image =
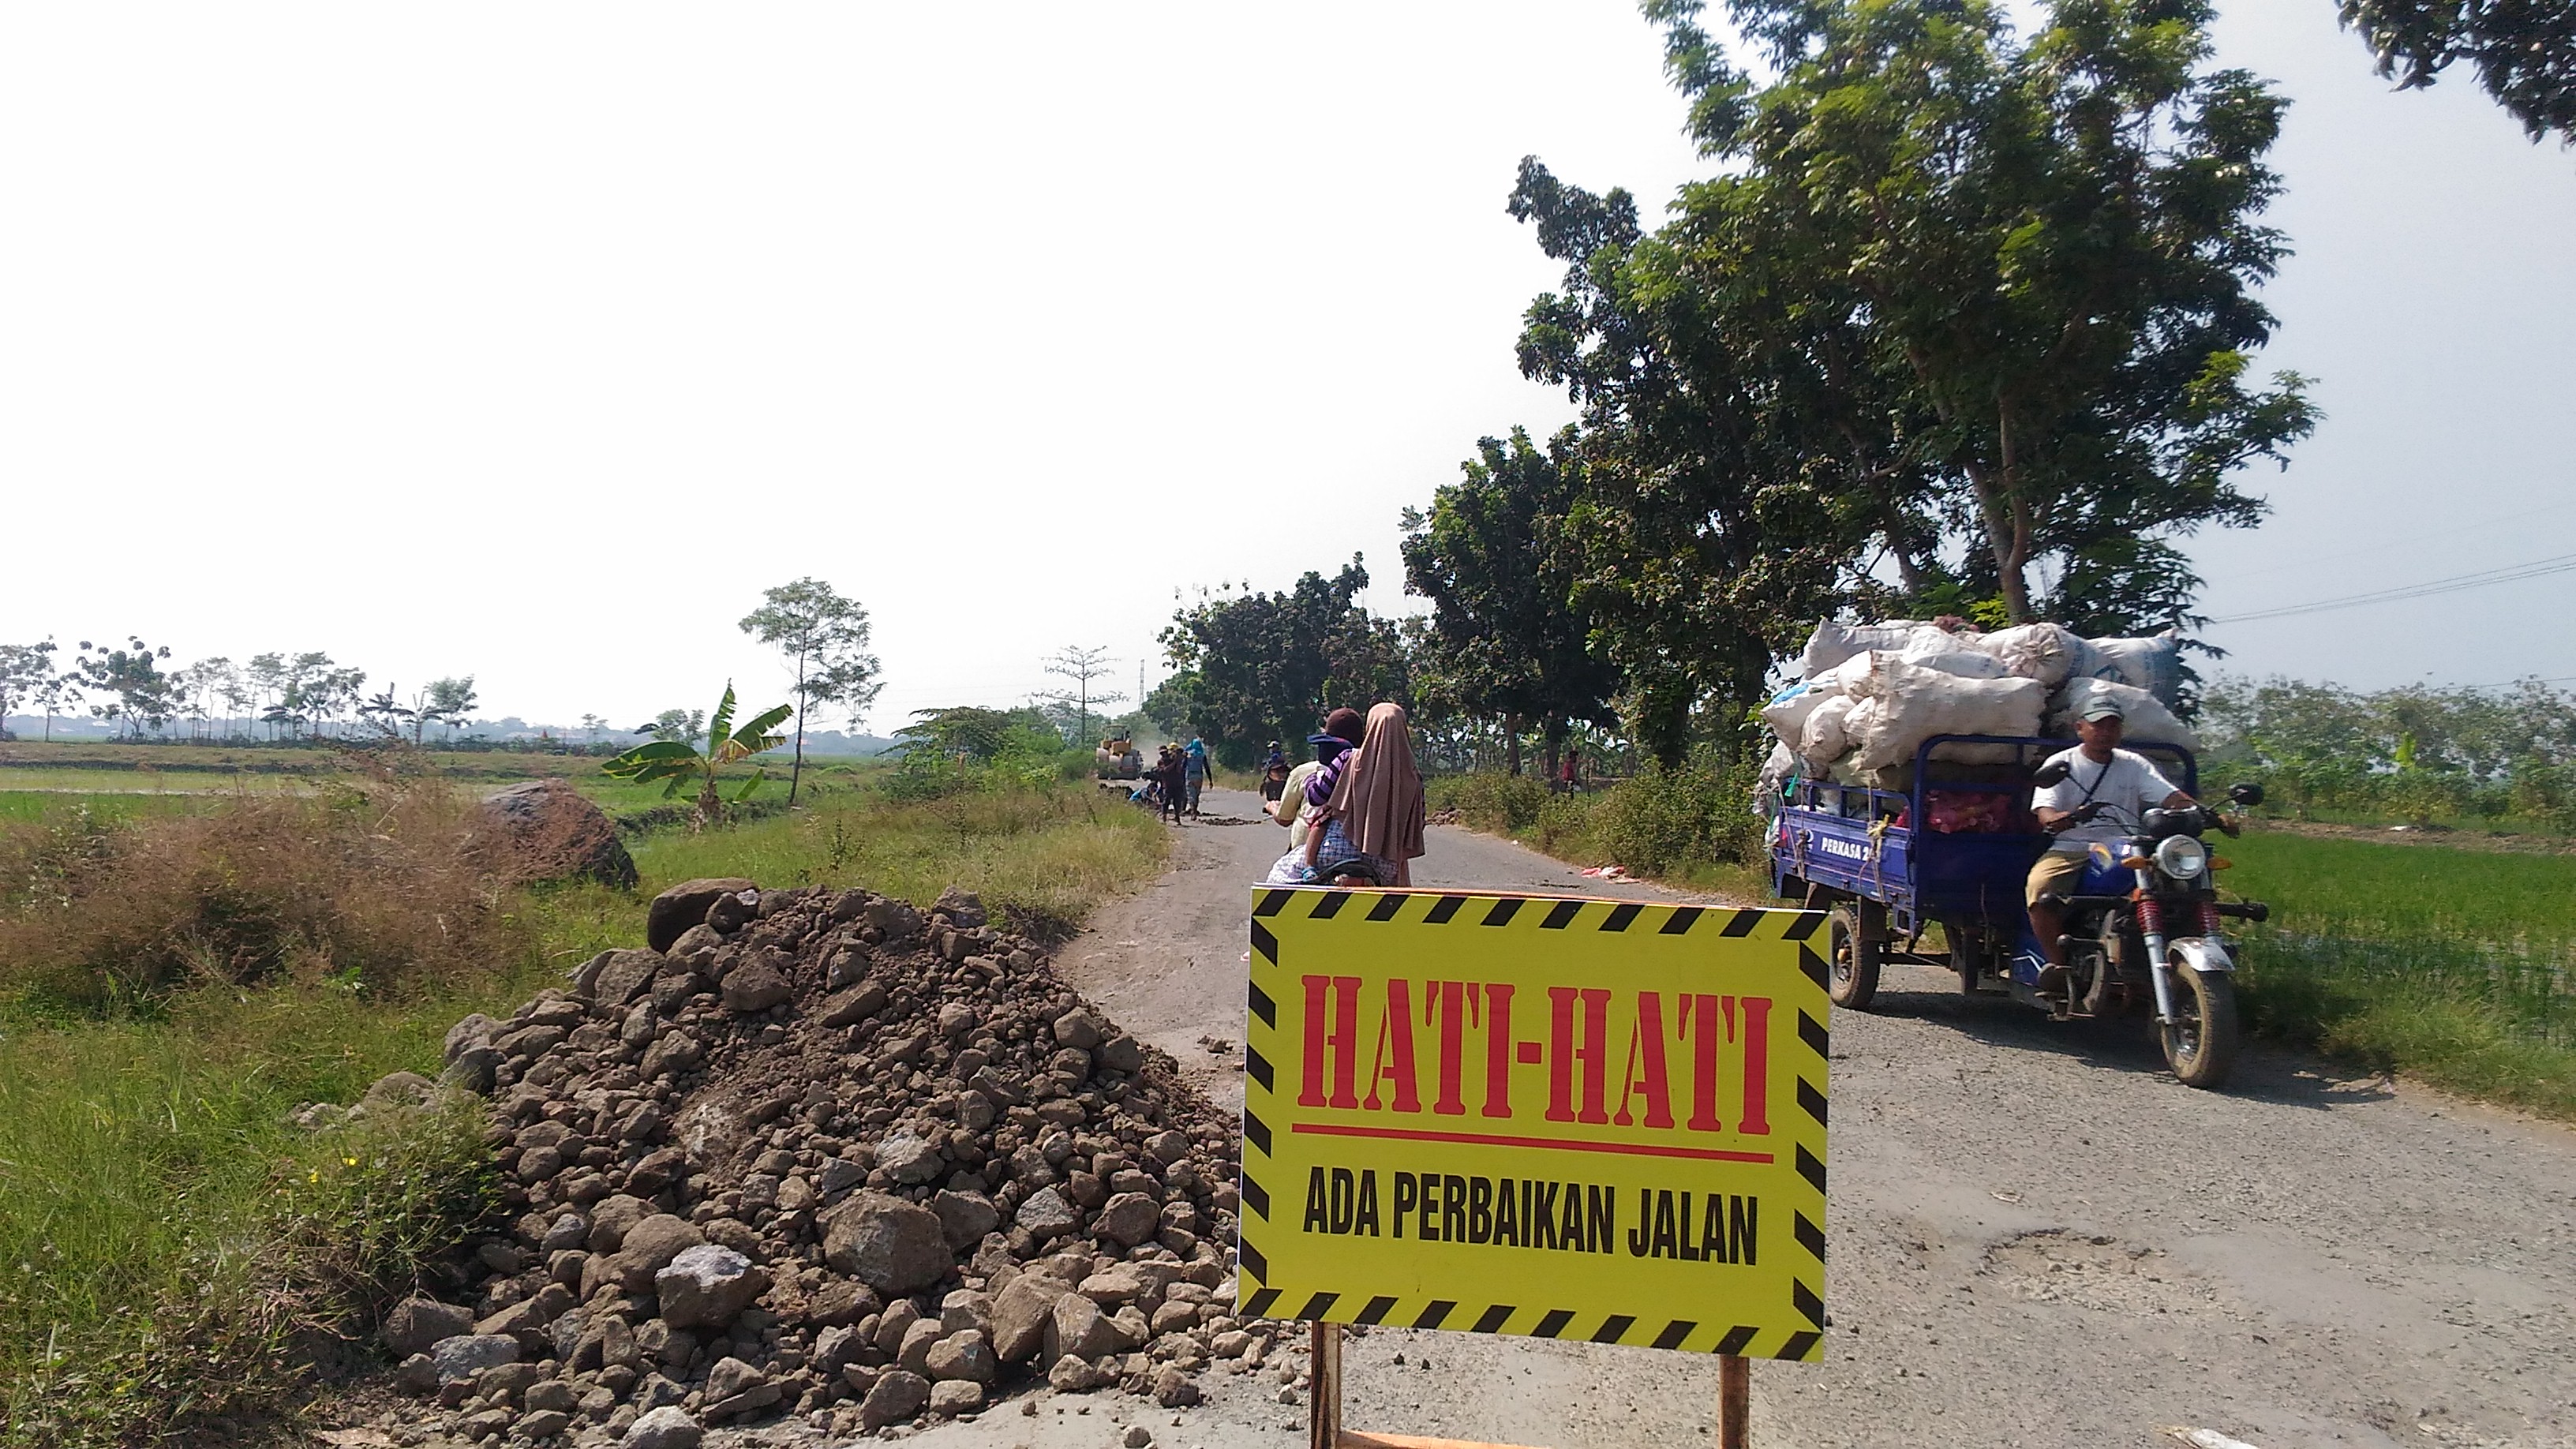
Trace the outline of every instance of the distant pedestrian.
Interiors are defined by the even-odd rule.
[[[1410,861],[1425,854],[1425,794],[1412,751],[1406,711],[1392,702],[1377,704],[1369,713],[1361,745],[1310,780],[1307,793],[1311,802],[1329,773],[1333,778],[1320,805],[1311,810],[1306,863],[1322,881],[1355,875],[1386,885],[1410,885]]]
[[[1203,739],[1195,736],[1188,743],[1184,753],[1186,770],[1188,811],[1194,817],[1200,815],[1200,798],[1202,787],[1211,775],[1212,766]]]
[[[1564,756],[1561,768],[1560,781],[1561,788],[1568,793],[1579,789],[1579,752],[1569,747]]]
[[[1162,747],[1155,770],[1160,796],[1160,815],[1167,815],[1176,823],[1180,820],[1188,802],[1187,766],[1184,754],[1177,746],[1167,745]]]

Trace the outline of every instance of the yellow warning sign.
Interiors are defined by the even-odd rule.
[[[1243,1301],[1252,1315],[1529,1335],[1785,1359],[1818,1358],[1823,1324],[1828,1003],[1818,914],[1519,895],[1262,887],[1253,892],[1240,1250]]]

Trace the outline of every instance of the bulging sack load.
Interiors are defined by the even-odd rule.
[[[1879,692],[1857,705],[1844,717],[1843,727],[1854,748],[1852,767],[1866,771],[1909,760],[1925,739],[1944,734],[2031,736],[2037,731],[2048,692],[2038,681],[2018,678],[1973,679],[1898,662],[1878,672]]]
[[[1761,711],[1761,717],[1783,744],[1794,748],[1799,743],[1806,720],[1835,693],[1815,681],[1794,684],[1779,692]]]
[[[2008,628],[1976,638],[1972,647],[2000,661],[2011,675],[2033,679],[2053,689],[2064,681],[2086,648],[2085,641],[2062,626],[2054,623],[2036,623]]]
[[[1898,657],[1903,663],[1968,678],[2003,678],[2015,673],[2004,660],[1969,644],[1966,640],[1943,636],[1937,640],[1919,637],[1908,644]]]
[[[2082,652],[2068,672],[2068,678],[2107,680],[2145,691],[2169,708],[2179,702],[2182,678],[2178,635],[2170,630],[2151,637],[2082,640]]]
[[[1796,750],[1805,760],[1818,765],[1828,764],[1849,751],[1851,745],[1846,726],[1849,716],[1862,702],[1845,695],[1834,695],[1826,698],[1806,719]]]
[[[1912,641],[1913,630],[1931,627],[1915,621],[1897,620],[1875,624],[1847,625],[1828,620],[1820,622],[1810,639],[1801,660],[1800,679],[1813,680],[1856,655],[1873,650],[1900,650]]]
[[[2123,711],[2125,744],[2172,744],[2197,752],[2200,747],[2196,734],[2148,690],[2106,680],[2083,679],[2072,681],[2052,701],[2053,709],[2049,720],[2053,734],[2073,738],[2082,708],[2096,698],[2108,698]]]

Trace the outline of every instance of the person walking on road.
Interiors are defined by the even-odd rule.
[[[1411,861],[1425,854],[1425,793],[1412,752],[1406,711],[1389,701],[1371,709],[1360,746],[1310,780],[1306,794],[1310,803],[1323,796],[1311,809],[1306,862],[1320,880],[1347,873],[1372,876],[1382,885],[1409,886]]]
[[[1158,816],[1167,815],[1177,824],[1188,802],[1188,768],[1183,751],[1177,746],[1166,744],[1162,748],[1153,772],[1157,782],[1160,801]]]
[[[1211,765],[1203,738],[1194,736],[1188,743],[1184,752],[1188,813],[1195,818],[1200,815],[1200,799],[1202,788],[1211,775]]]

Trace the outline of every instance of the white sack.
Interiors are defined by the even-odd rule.
[[[1844,728],[1856,750],[1850,763],[1858,770],[1870,770],[1910,760],[1924,740],[1942,734],[2034,735],[2049,691],[2036,681],[2016,678],[1970,679],[1899,662],[1877,672],[1879,691],[1845,717]]]
[[[1976,638],[1973,647],[2002,661],[2013,676],[2034,679],[2052,689],[2063,682],[2086,647],[2084,641],[2059,624],[2037,623],[2008,628]]]
[[[2052,700],[2053,712],[2049,721],[2053,734],[2074,738],[2082,707],[2096,697],[2108,697],[2120,706],[2124,717],[2125,742],[2177,745],[2196,752],[2201,748],[2195,732],[2146,690],[2106,680],[2074,680]]]
[[[2004,660],[1944,635],[1938,644],[1919,637],[1897,656],[1905,664],[1967,678],[2003,678],[2015,673]]]
[[[1790,777],[1798,770],[1798,760],[1786,743],[1774,745],[1761,768],[1753,805],[1755,814],[1766,820],[1775,817],[1782,801],[1782,793]]]
[[[1855,699],[1873,698],[1884,690],[1883,673],[1900,661],[1896,650],[1861,650],[1813,681],[1828,694],[1840,694]]]
[[[2145,691],[2169,707],[2180,699],[2181,671],[2178,634],[2170,630],[2154,636],[2141,638],[2113,638],[2084,640],[2082,657],[2069,672],[2069,678],[2087,678],[2112,681]]]
[[[1775,696],[1759,713],[1784,746],[1794,747],[1798,744],[1806,721],[1833,693],[1811,682],[1792,685]]]
[[[1820,767],[1839,758],[1851,748],[1846,726],[1848,718],[1862,702],[1843,695],[1831,695],[1807,717],[1796,751],[1807,761]]]
[[[1911,632],[1920,626],[1917,621],[1895,621],[1866,625],[1846,625],[1828,620],[1820,622],[1807,644],[1801,663],[1800,678],[1811,680],[1858,654],[1875,649],[1901,649],[1910,642]]]

